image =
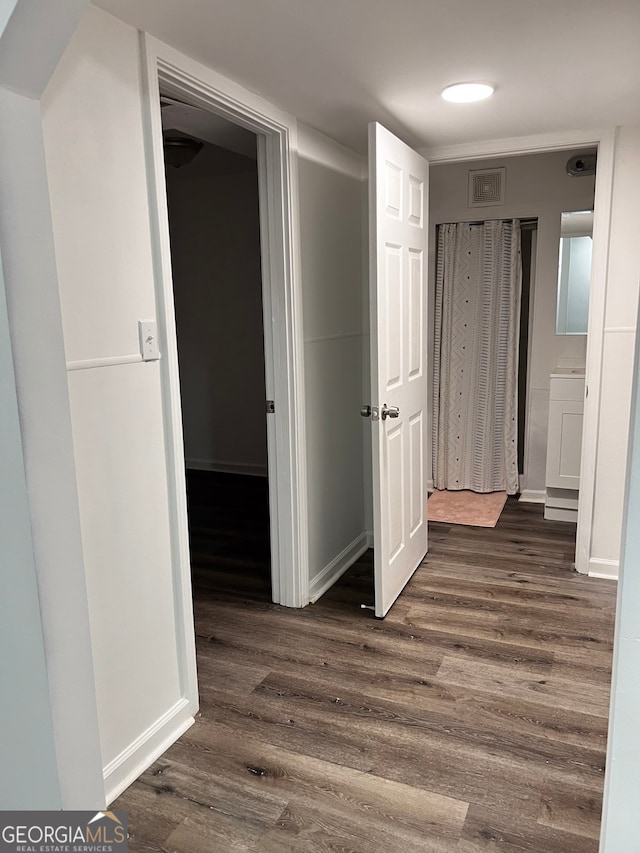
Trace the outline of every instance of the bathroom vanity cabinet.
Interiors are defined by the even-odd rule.
[[[551,374],[547,450],[546,481],[545,518],[554,520],[577,521],[578,496],[580,484],[580,470],[585,384],[584,372],[575,368],[561,369]]]

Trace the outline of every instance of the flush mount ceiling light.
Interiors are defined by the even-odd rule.
[[[164,149],[165,163],[174,167],[179,168],[191,162],[203,147],[203,142],[191,137],[173,136],[165,136],[163,141]]]
[[[458,83],[445,87],[441,94],[442,98],[448,101],[458,103],[466,103],[478,101],[488,98],[494,93],[495,87],[486,83]]]

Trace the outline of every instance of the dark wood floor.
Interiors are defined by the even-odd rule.
[[[247,481],[249,498],[229,480],[211,490],[203,475],[190,484],[196,622],[201,709],[195,725],[114,804],[129,811],[131,851],[306,853],[406,853],[500,851],[504,853],[597,853],[601,804],[611,662],[615,583],[581,577],[572,570],[573,526],[542,520],[541,507],[509,501],[495,530],[431,524],[429,555],[385,620],[377,620],[359,605],[372,599],[372,554],[367,554],[315,605],[296,612],[270,604],[265,483]]]

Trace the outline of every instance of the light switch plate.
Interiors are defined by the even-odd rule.
[[[140,320],[138,324],[139,328],[140,349],[143,361],[157,360],[160,356],[158,348],[157,337],[157,325],[155,321],[144,321]]]

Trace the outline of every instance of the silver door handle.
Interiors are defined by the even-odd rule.
[[[371,406],[369,405],[363,405],[360,410],[360,413],[362,417],[370,417],[371,415]]]
[[[387,417],[394,418],[398,418],[400,413],[399,407],[393,406],[388,406],[384,403],[381,409],[381,417],[384,421]]]

